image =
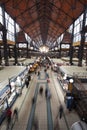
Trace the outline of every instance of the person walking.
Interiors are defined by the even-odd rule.
[[[40,72],[39,70],[37,75],[40,76]]]
[[[13,112],[13,119],[14,117],[16,121],[17,118],[18,121],[18,108],[16,107]]]
[[[47,95],[47,99],[50,99],[51,97],[51,93],[49,89],[48,90]]]
[[[26,88],[28,88],[29,82],[28,77],[26,77],[25,82]]]
[[[43,92],[43,86],[41,86],[39,90],[40,95],[42,96]]]
[[[60,105],[59,110],[59,117],[61,120],[63,113],[63,107],[64,106]]]
[[[8,107],[6,112],[7,124],[7,129],[5,130],[8,130],[10,125],[11,121],[12,112],[10,108]]]
[[[47,86],[45,89],[45,96],[47,99],[48,90]]]
[[[35,116],[34,118],[33,125],[33,129],[36,130],[38,130],[39,127],[38,120]]]
[[[30,82],[31,78],[31,76],[29,74],[27,77],[29,82]]]
[[[46,87],[45,92],[45,97],[48,99],[52,98],[51,97],[51,93],[48,87]]]

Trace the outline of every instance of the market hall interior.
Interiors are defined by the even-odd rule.
[[[55,130],[72,130],[83,129],[83,128],[87,130],[87,0],[25,0],[0,0],[0,129],[15,129],[19,129],[34,130],[38,129]]]
[[[18,110],[18,120],[14,120],[13,116],[11,121],[12,121],[10,125],[10,129],[19,130],[19,129],[24,130],[42,129],[49,130],[47,129],[54,130],[58,130],[56,129],[65,130],[70,129],[73,123],[80,120],[80,118],[75,109],[70,110],[67,108],[67,104],[64,101],[65,92],[63,90],[57,78],[58,74],[52,70],[51,66],[50,66],[47,68],[43,66],[38,66],[37,70],[32,73],[30,73],[31,77],[31,79],[28,88],[26,86],[23,82],[22,85],[24,84],[23,88],[22,89],[22,94],[20,94],[20,89],[17,97],[16,98],[12,97],[14,95],[15,91],[12,91],[10,96],[8,96],[8,102],[9,106],[11,106],[12,113],[17,106]],[[4,74],[2,70],[1,72],[3,75],[3,80],[7,79],[9,77],[6,75],[6,71],[8,75],[9,73],[8,72],[12,73],[9,76],[13,76],[11,79],[13,88],[14,86],[12,79],[15,79],[15,76],[19,76],[20,73],[20,77],[23,78],[22,83],[23,81],[26,77],[28,70],[25,69],[27,68],[22,66],[16,67],[18,66],[14,67],[12,66],[10,67],[3,68],[5,69],[5,73]],[[2,130],[6,129],[7,125],[7,121],[5,118],[4,120],[1,124],[0,129]],[[63,110],[63,112],[61,118],[60,115],[59,109],[62,104]],[[50,94],[46,95],[46,89],[48,90]],[[40,74],[38,76],[38,72],[39,70]],[[16,91],[18,92],[17,87],[16,87]],[[48,79],[49,76],[49,81],[47,81]],[[47,74],[49,75],[47,78]],[[42,87],[42,91],[41,93],[41,89]],[[19,73],[18,71],[19,69]]]

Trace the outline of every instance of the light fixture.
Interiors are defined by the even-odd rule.
[[[72,79],[70,79],[69,82],[72,83],[75,81]]]
[[[40,48],[40,52],[43,53],[47,53],[49,50],[50,49],[46,46],[41,46]]]

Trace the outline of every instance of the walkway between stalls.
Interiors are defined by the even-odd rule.
[[[27,128],[26,130],[53,130],[53,126],[52,115],[51,108],[50,99],[45,97],[45,91],[47,87],[48,89],[48,84],[46,80],[46,75],[43,69],[40,73],[40,76],[37,77],[38,79],[35,91],[34,97],[35,101],[32,106],[31,109],[29,118]],[[40,88],[43,88],[43,92],[41,95],[40,92]]]
[[[12,108],[12,112],[15,107],[18,107],[19,111],[19,117],[18,121],[14,121],[13,125],[12,125],[10,130],[69,130],[70,126],[76,121],[80,119],[79,118],[75,111],[72,111],[70,114],[67,110],[64,103],[63,94],[62,94],[60,86],[58,82],[55,78],[55,75],[51,71],[49,68],[47,71],[49,74],[50,78],[50,82],[48,83],[47,84],[46,75],[44,71],[44,68],[41,68],[40,72],[40,76],[34,75],[36,74],[32,74],[32,78],[30,83],[29,88],[24,87],[23,90],[22,94],[17,100],[13,106]],[[60,103],[60,101],[59,100],[63,103],[65,116],[62,117],[62,119],[59,119],[59,116],[57,117],[59,109]],[[45,90],[46,88],[50,88],[49,89],[51,93],[51,99],[46,99],[45,94]],[[5,130],[6,126],[6,119],[1,126],[1,128],[0,130]],[[39,92],[41,86],[42,88],[43,86],[43,93],[41,96]],[[35,100],[33,104],[32,102],[33,96]],[[36,126],[37,128],[37,129],[35,128]],[[72,114],[72,119],[71,117]],[[57,98],[61,98],[59,99]]]

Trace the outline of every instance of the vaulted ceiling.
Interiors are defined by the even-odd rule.
[[[11,17],[16,20],[16,21],[20,26],[23,30],[23,31],[27,33],[35,43],[36,44],[38,48],[43,45],[45,45],[49,47],[50,48],[60,35],[67,30],[69,26],[73,23],[73,21],[79,17],[79,15],[81,15],[87,5],[87,0],[0,0],[0,4],[5,6],[5,10],[6,10],[8,14],[10,14]]]

